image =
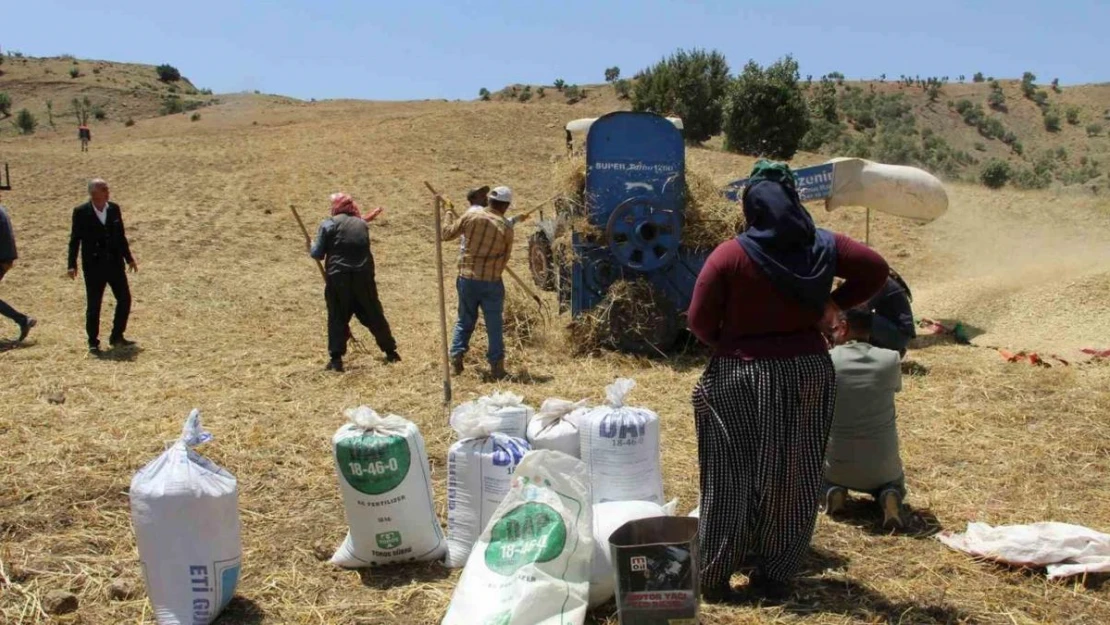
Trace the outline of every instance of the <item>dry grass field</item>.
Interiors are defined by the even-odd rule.
[[[612,103],[589,99],[582,104],[297,102],[258,96],[230,96],[192,122],[183,115],[97,126],[91,152],[82,154],[70,133],[0,138],[0,159],[11,162],[14,190],[3,195],[17,229],[22,257],[0,286],[0,297],[41,321],[27,345],[0,354],[0,623],[153,623],[145,596],[110,600],[107,588],[117,580],[141,589],[141,575],[129,519],[127,488],[133,473],[175,439],[190,408],[199,407],[215,440],[200,450],[238,476],[244,552],[240,592],[219,623],[359,624],[438,623],[459,575],[435,564],[356,572],[336,570],[325,561],[346,531],[329,444],[345,408],[363,404],[415,420],[427,439],[441,519],[445,506],[446,452],[452,438],[441,403],[434,243],[426,179],[457,199],[475,182],[511,184],[522,207],[553,194],[552,159],[563,151],[561,124],[570,118],[604,112]],[[911,505],[935,525],[961,532],[969,521],[1003,524],[1056,520],[1110,530],[1110,367],[1074,359],[1078,347],[1110,347],[1110,201],[1090,194],[1019,193],[956,185],[949,214],[926,227],[877,216],[871,242],[908,276],[920,316],[966,322],[980,345],[1056,352],[1074,364],[1046,369],[1004,362],[994,350],[924,336],[913,351],[898,409]],[[867,508],[858,506],[848,520],[821,519],[797,599],[785,608],[704,608],[703,623],[1093,624],[1110,622],[1110,590],[1099,578],[1050,584],[1040,573],[1015,571],[975,561],[927,537],[885,535]],[[567,318],[552,317],[543,345],[511,347],[512,388],[535,406],[548,396],[602,400],[604,386],[620,375],[640,383],[630,399],[662,415],[665,490],[685,512],[697,504],[697,463],[689,395],[706,358],[697,352],[655,361],[610,353],[574,358],[559,333]],[[328,193],[349,191],[365,207],[387,207],[372,229],[379,287],[405,362],[386,367],[378,354],[352,355],[346,375],[326,374],[324,290],[288,208],[295,204],[312,227],[325,215]],[[70,209],[84,199],[84,182],[92,176],[105,177],[122,208],[140,271],[131,278],[135,303],[129,335],[142,343],[139,351],[90,360],[83,347],[84,288],[64,276]],[[721,182],[744,175],[752,161],[706,147],[688,150],[689,165]],[[482,378],[478,347],[468,372],[455,382],[458,401],[494,390]],[[863,212],[815,210],[822,224],[862,238]],[[40,601],[56,589],[75,593],[81,606],[66,617],[45,614]],[[523,236],[512,266],[525,276]],[[617,623],[610,606],[589,622]],[[372,346],[368,332],[355,328],[363,345]]]

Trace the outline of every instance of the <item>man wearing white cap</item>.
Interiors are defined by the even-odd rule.
[[[476,210],[469,210],[460,218],[450,209],[446,210],[447,217],[443,233],[444,242],[465,236],[459,263],[459,276],[457,280],[459,314],[451,347],[451,361],[454,375],[462,374],[464,367],[464,357],[469,348],[469,342],[481,310],[488,336],[487,358],[490,364],[492,377],[499,379],[506,377],[504,365],[503,316],[505,290],[502,280],[502,274],[510,257],[513,240],[512,224],[504,217],[512,202],[512,192],[508,187],[500,186],[488,191],[489,206]]]

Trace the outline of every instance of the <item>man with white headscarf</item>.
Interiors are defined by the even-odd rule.
[[[330,217],[322,222],[309,252],[312,258],[324,261],[326,280],[325,296],[328,314],[328,344],[330,359],[326,369],[341,372],[344,368],[342,358],[346,354],[350,320],[353,314],[372,333],[387,363],[400,362],[397,346],[378,296],[375,278],[374,260],[371,252],[368,224],[382,212],[381,208],[375,209],[363,217],[358,206],[347,193],[335,193],[330,196],[331,206]]]

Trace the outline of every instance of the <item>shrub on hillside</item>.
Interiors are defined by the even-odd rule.
[[[541,86],[537,88],[536,93],[539,98],[544,98],[545,96],[545,87]]]
[[[92,114],[95,119],[99,121],[104,121],[106,118],[106,113],[103,108],[99,106],[95,106],[92,110]]]
[[[483,101],[489,101],[491,95],[488,89],[483,87],[479,91],[479,98]]]
[[[976,142],[973,146],[974,149],[981,152],[985,152],[986,150],[986,146],[981,142]]]
[[[568,104],[574,104],[585,98],[585,90],[581,89],[578,85],[574,84],[574,85],[565,86],[563,90],[566,100]]]
[[[163,115],[168,115],[181,113],[185,110],[184,105],[179,97],[175,96],[167,96],[163,101],[161,111]]]
[[[1054,111],[1046,111],[1043,116],[1043,121],[1045,129],[1050,132],[1058,132],[1060,129],[1060,115]]]
[[[164,64],[157,66],[156,71],[159,78],[162,82],[175,82],[181,80],[181,75],[178,69],[168,64]]]
[[[135,122],[132,117],[131,119],[130,117],[125,121],[124,125],[127,127],[135,126]]]
[[[977,124],[977,129],[981,135],[989,139],[1003,139],[1006,133],[1006,129],[999,119],[991,117],[983,117],[981,121]]]
[[[828,122],[837,122],[839,118],[837,103],[837,92],[835,84],[826,77],[821,79],[817,86],[812,92],[809,99],[809,105],[813,118],[824,120]]]
[[[1034,73],[1026,71],[1023,75],[1021,85],[1023,96],[1031,99],[1036,89],[1035,81],[1036,77]]]
[[[989,188],[996,189],[1003,187],[1010,180],[1011,170],[1009,164],[1005,161],[998,159],[992,159],[985,164],[980,173],[980,179],[983,184]]]
[[[195,112],[190,116],[190,121],[195,122],[199,121],[201,119],[201,115],[199,112]]]
[[[1033,95],[1032,99],[1037,105],[1043,109],[1048,106],[1048,93],[1043,90],[1036,90]]]
[[[532,92],[530,86],[525,86],[518,96],[518,101],[522,103],[527,102],[532,98]]]
[[[6,92],[0,92],[0,112],[5,118],[10,117],[12,102],[10,95]]]
[[[606,82],[611,83],[619,79],[620,75],[620,71],[619,67],[614,66],[605,70],[604,75]]]
[[[631,84],[629,80],[625,79],[618,79],[613,83],[614,89],[619,99],[629,99],[631,96]]]
[[[1066,119],[1069,124],[1074,125],[1078,125],[1080,122],[1080,109],[1075,106],[1069,106],[1066,110]]]
[[[982,72],[976,72],[973,76],[973,82],[978,83],[984,82],[984,76]]]
[[[815,152],[819,151],[823,146],[832,145],[843,135],[844,126],[838,122],[828,120],[822,117],[816,117],[811,120],[809,129],[799,144],[799,148],[806,151]]]
[[[930,103],[934,103],[938,101],[941,92],[940,85],[936,83],[933,83],[928,86],[926,90],[928,100]]]
[[[1048,188],[1052,181],[1052,176],[1050,172],[1043,170],[1039,171],[1035,168],[1021,168],[1014,171],[1012,175],[1012,184],[1016,187],[1024,190]]]
[[[1086,126],[1086,132],[1089,137],[1095,137],[1099,136],[1102,132],[1103,128],[1100,124],[1095,123],[1091,123]]]
[[[78,78],[81,75],[79,69],[76,67],[72,67],[69,71],[69,75],[74,79]]]
[[[788,55],[765,68],[750,60],[729,89],[723,106],[725,147],[731,151],[780,159],[789,159],[795,154],[803,138],[809,130],[809,111],[799,83],[798,62]]]
[[[962,99],[957,101],[955,107],[956,112],[963,116],[964,116],[970,111],[974,108],[974,103],[967,99]]]
[[[723,118],[722,103],[729,88],[729,67],[723,53],[696,49],[689,51],[680,49],[670,56],[638,74],[632,90],[632,108],[636,111],[647,111],[663,115],[674,114],[683,119],[685,139],[694,142],[703,142],[721,131]]]
[[[16,116],[15,124],[17,128],[22,134],[26,135],[34,133],[38,125],[38,119],[27,109],[25,108],[20,110]]]
[[[1006,112],[1007,110],[1005,96],[1001,89],[992,89],[988,97],[988,104],[991,109],[1001,112]]]
[[[1013,153],[1019,156],[1023,156],[1024,152],[1023,144],[1019,141],[1014,141],[1010,146]]]

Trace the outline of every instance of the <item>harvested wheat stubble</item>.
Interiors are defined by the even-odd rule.
[[[362,572],[338,571],[312,553],[318,541],[333,549],[346,533],[330,441],[346,407],[373,404],[417,422],[426,439],[438,517],[446,519],[446,454],[453,437],[442,408],[434,243],[425,178],[457,197],[477,178],[505,181],[524,199],[550,195],[551,125],[565,117],[565,104],[319,102],[311,106],[239,95],[205,111],[205,128],[177,116],[102,127],[93,175],[68,133],[1,138],[5,158],[20,163],[19,186],[3,196],[18,232],[22,263],[0,284],[0,298],[43,318],[29,345],[0,354],[0,623],[91,625],[154,623],[146,598],[113,602],[107,588],[118,578],[142,585],[125,490],[132,474],[180,433],[180,414],[200,405],[217,435],[202,453],[239,477],[244,555],[242,581],[220,625],[431,625],[441,622],[458,575],[435,563]],[[992,351],[941,343],[910,351],[922,374],[906,377],[898,400],[900,441],[913,507],[930,509],[945,528],[960,530],[971,520],[1001,524],[1056,520],[1110,530],[1106,475],[1110,474],[1110,366],[1043,369],[1006,364]],[[1110,623],[1110,583],[1048,583],[1042,577],[980,564],[933,541],[884,534],[863,503],[847,521],[820,520],[797,600],[789,607],[704,606],[701,624],[843,625],[857,623],[1028,625]],[[950,252],[967,248],[992,252],[985,274],[999,276],[1070,218],[1082,230],[1105,233],[1110,201],[953,185],[950,214],[925,227],[875,214],[871,242],[890,259],[903,247],[914,261],[901,263],[921,315],[936,317],[942,306],[958,318],[969,261]],[[552,396],[603,400],[603,388],[619,376],[635,377],[639,394],[660,416],[665,493],[687,511],[697,504],[698,466],[690,393],[706,365],[702,355],[653,360],[611,352],[575,357],[553,341],[542,347],[509,350],[509,368],[533,373],[528,381],[496,386],[469,372],[453,381],[457,402],[487,394],[499,386],[519,392],[535,405]],[[290,203],[319,207],[302,215],[313,226],[328,213],[318,199],[340,187],[365,203],[386,205],[390,226],[372,228],[379,293],[406,361],[385,367],[377,355],[350,355],[345,376],[326,374],[326,324],[321,282],[287,211],[263,209]],[[83,199],[85,176],[102,174],[112,185],[142,270],[133,276],[134,312],[129,329],[143,349],[131,360],[87,359],[83,345],[83,290],[58,274],[54,260],[66,244],[69,210]],[[751,162],[721,151],[691,148],[687,159],[722,182],[750,170]],[[864,212],[814,210],[819,224],[863,238]],[[51,590],[70,591],[80,599],[78,611],[55,620],[40,609]],[[1039,322],[1064,334],[1083,311],[1063,317],[1031,300]],[[463,173],[448,170],[459,158],[440,147],[472,145]],[[526,276],[526,237],[518,237],[510,264]],[[590,625],[617,625],[611,605],[588,617]],[[997,252],[989,243],[1007,216],[1014,223]],[[591,99],[577,105],[585,117],[609,112]],[[367,331],[353,323],[353,331],[376,353]],[[1063,257],[1077,247],[1069,241],[1050,254]],[[43,399],[56,390],[65,393],[64,405]],[[352,128],[374,128],[374,142]],[[1091,269],[1109,266],[1096,254]]]

